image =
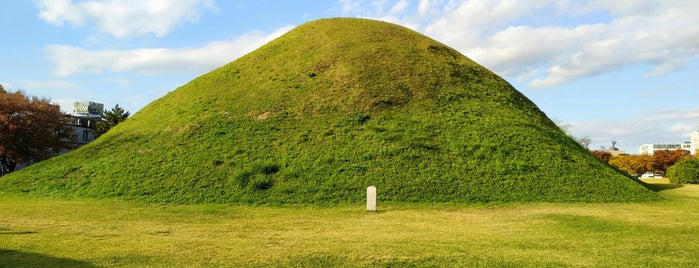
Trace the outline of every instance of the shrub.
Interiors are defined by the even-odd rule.
[[[699,159],[695,158],[683,158],[674,165],[669,168],[667,172],[670,182],[674,183],[689,184],[699,184]]]

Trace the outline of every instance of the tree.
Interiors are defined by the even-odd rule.
[[[629,174],[637,177],[648,171],[653,171],[653,157],[650,155],[644,155],[625,155],[613,157],[610,159],[609,164]]]
[[[129,117],[130,113],[122,108],[117,104],[110,111],[104,110],[101,115],[100,120],[96,124],[95,128],[93,131],[95,137],[99,137],[108,131],[113,127],[124,121]]]
[[[1,88],[0,90],[0,176],[13,171],[17,165],[31,162],[44,160],[64,150],[73,148],[75,141],[75,136],[69,124],[70,117],[60,112],[60,106],[50,104],[50,100],[45,98],[29,97],[20,91],[10,93]]]
[[[690,155],[690,152],[686,150],[658,150],[653,153],[653,166],[656,171],[663,171],[663,172],[667,171],[669,167],[673,165],[682,158]]]
[[[588,149],[592,141],[590,140],[592,139],[587,136],[582,136],[584,137],[576,138],[578,137],[573,137],[580,145],[587,149]]]
[[[699,184],[699,158],[691,158],[687,157],[681,159],[674,165],[668,168],[667,172],[670,182],[675,183],[680,183]]]
[[[590,152],[597,157],[597,158],[606,163],[609,163],[610,160],[612,156],[611,152],[599,150],[594,150]]]
[[[569,132],[571,125],[557,119],[552,120],[559,128],[583,147],[587,149],[588,149],[592,141],[590,140],[592,139],[587,136],[580,137],[576,137]]]

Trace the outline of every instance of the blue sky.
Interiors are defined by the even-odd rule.
[[[610,145],[616,139],[618,147],[631,153],[638,153],[638,146],[645,143],[675,143],[688,141],[691,130],[699,130],[699,25],[695,16],[699,13],[699,1],[628,0],[624,1],[531,0],[511,1],[474,0],[469,1],[429,0],[246,1],[230,0],[7,0],[0,11],[0,31],[3,37],[0,46],[0,83],[8,90],[24,90],[27,94],[50,98],[67,112],[71,112],[73,100],[101,101],[107,109],[117,104],[134,113],[149,103],[193,79],[249,52],[306,21],[329,17],[361,17],[393,22],[413,29],[452,47],[506,79],[538,105],[550,118],[562,122],[574,136],[592,139],[591,150]]]

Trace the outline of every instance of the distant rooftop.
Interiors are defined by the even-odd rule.
[[[99,117],[104,109],[104,104],[90,101],[77,101],[73,103],[73,111],[71,115],[81,117]]]

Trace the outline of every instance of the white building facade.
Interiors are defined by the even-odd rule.
[[[644,154],[653,155],[654,151],[665,150],[685,150],[690,151],[691,154],[696,154],[699,149],[699,131],[693,131],[691,134],[691,140],[687,142],[683,143],[663,144],[644,144],[639,147],[639,153]]]
[[[95,136],[92,130],[94,129],[96,122],[100,119],[103,108],[103,104],[89,101],[76,101],[74,104],[73,111],[71,115],[71,124],[77,137],[76,142],[76,146],[81,146],[95,139]]]
[[[690,140],[691,146],[691,153],[696,155],[698,153],[699,149],[699,131],[693,131],[691,134],[691,142]]]

